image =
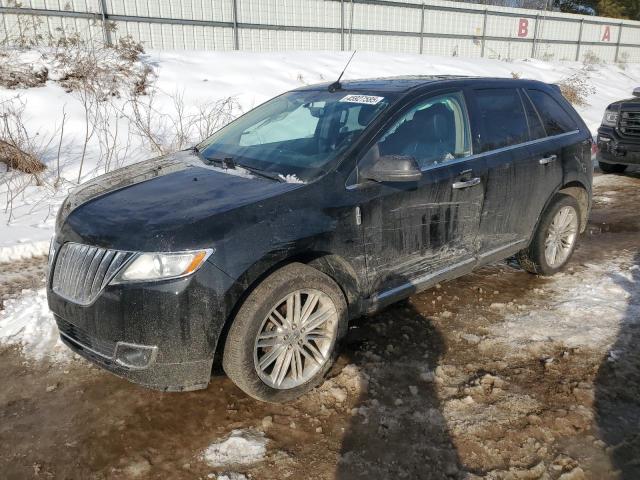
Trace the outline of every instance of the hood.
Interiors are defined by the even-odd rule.
[[[613,103],[606,108],[610,109],[618,109],[632,111],[640,111],[640,97],[634,97],[627,99],[618,101]]]
[[[123,250],[162,251],[204,247],[203,242],[213,241],[217,235],[224,234],[213,227],[217,216],[254,203],[257,209],[267,199],[304,186],[300,184],[282,183],[252,176],[243,170],[226,170],[206,165],[193,152],[179,152],[175,154],[135,164],[100,177],[84,184],[69,195],[59,213],[56,231],[60,241],[74,241]]]

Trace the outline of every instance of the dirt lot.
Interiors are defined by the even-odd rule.
[[[246,397],[223,376],[215,376],[206,391],[168,395],[141,389],[76,359],[68,362],[27,361],[18,349],[5,347],[0,353],[0,478],[160,478],[297,479],[476,479],[640,479],[640,285],[640,171],[623,175],[597,176],[594,212],[569,271],[552,278],[539,278],[523,272],[512,262],[503,262],[415,296],[376,315],[354,322],[331,380],[298,402],[283,406],[265,405]],[[202,460],[202,453],[211,443],[220,442],[234,430],[249,431],[268,440],[265,459],[252,464],[211,467]],[[11,267],[0,265],[0,299],[18,296],[23,288],[41,287],[45,265],[42,259]]]

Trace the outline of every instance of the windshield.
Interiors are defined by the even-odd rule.
[[[220,130],[199,145],[198,149],[204,158],[211,161],[229,158],[237,165],[289,179],[310,181],[328,170],[330,163],[349,147],[376,116],[389,105],[389,98],[380,96],[349,93],[342,91],[332,92],[326,91],[293,91],[275,98],[249,112]]]

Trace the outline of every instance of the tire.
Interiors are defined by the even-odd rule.
[[[240,389],[253,398],[270,403],[281,403],[296,399],[319,385],[337,357],[338,344],[347,332],[347,307],[344,295],[338,285],[327,275],[309,266],[299,263],[292,263],[274,272],[261,282],[242,304],[229,330],[224,349],[222,365],[227,375]],[[294,318],[294,312],[301,312],[297,318],[311,319],[311,323],[327,318],[318,328],[308,323],[309,331],[289,329],[289,317]],[[305,341],[319,353],[319,357],[309,348],[304,346]],[[309,313],[305,314],[306,301],[310,301]],[[310,361],[312,357],[324,359],[324,363],[317,361]],[[258,368],[261,362],[270,362],[262,369]],[[304,321],[293,320],[300,325],[305,325]],[[280,370],[275,373],[281,358]],[[265,347],[257,343],[270,344]],[[263,338],[258,342],[259,333]],[[276,361],[268,361],[275,356]],[[283,369],[285,376],[281,379]],[[293,370],[299,364],[299,369]]]
[[[627,165],[599,162],[599,166],[603,173],[609,174],[612,173],[620,173],[624,172],[627,168]]]
[[[575,249],[581,227],[580,223],[581,215],[580,208],[576,200],[572,196],[558,194],[551,202],[542,215],[535,233],[528,248],[524,249],[517,253],[516,257],[522,268],[531,273],[541,275],[552,275],[561,270],[569,261]],[[556,247],[558,256],[556,258],[557,262],[550,262],[546,250],[546,244],[548,236],[553,233],[551,230],[553,221],[562,209],[570,209],[563,212],[572,211],[575,216],[575,223],[571,222],[567,227],[567,232],[574,230],[570,247],[567,251],[562,247]],[[554,250],[550,250],[551,256]],[[563,217],[558,217],[559,221]],[[567,244],[562,241],[562,245]]]

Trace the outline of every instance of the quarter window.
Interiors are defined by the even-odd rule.
[[[476,102],[480,117],[479,122],[481,131],[480,136],[480,151],[484,152],[518,144],[528,141],[529,132],[522,103],[519,94],[516,89],[484,89],[475,91]]]
[[[570,116],[554,98],[545,92],[539,90],[529,89],[527,92],[542,119],[547,135],[552,136],[576,130],[576,125]]]
[[[384,156],[390,155],[399,156],[411,156],[415,158],[421,169],[471,155],[470,134],[464,100],[462,93],[453,93],[435,97],[419,103],[413,107],[397,121],[393,125],[378,141],[373,148],[378,150],[377,154]]]

